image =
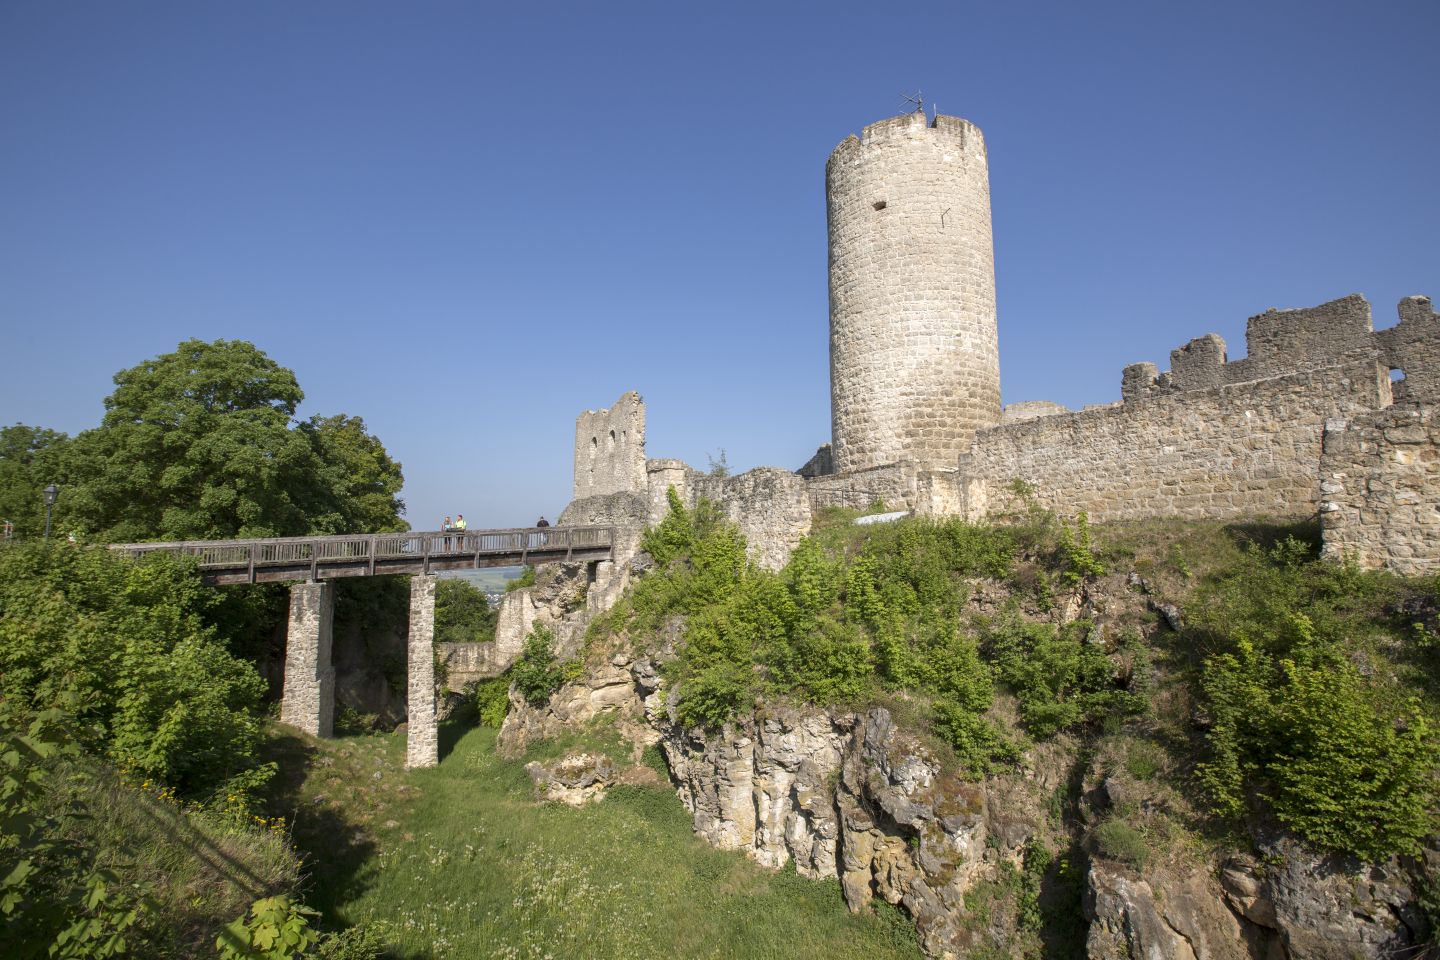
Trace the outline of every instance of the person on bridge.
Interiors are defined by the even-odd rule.
[[[444,538],[444,549],[448,551],[451,548],[452,538],[448,535],[453,528],[452,520],[449,515],[445,515],[441,530],[447,535]]]
[[[535,525],[537,528],[541,528],[550,526],[549,522],[542,516],[541,516]]]
[[[463,551],[465,542],[463,534],[467,527],[467,523],[462,514],[457,514],[456,520],[453,528],[461,534],[457,539],[457,544]]]

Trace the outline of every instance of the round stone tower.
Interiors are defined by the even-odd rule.
[[[848,472],[905,460],[927,468],[954,469],[978,429],[999,423],[1001,410],[991,220],[986,149],[980,129],[964,119],[940,115],[931,123],[922,111],[868,125],[860,138],[850,135],[830,156],[825,173],[828,215],[833,452],[835,471]]]

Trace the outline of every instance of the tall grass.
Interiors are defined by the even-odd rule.
[[[395,736],[356,737],[317,746],[288,800],[295,806],[295,840],[315,858],[309,899],[334,924],[372,923],[404,958],[776,958],[825,958],[865,960],[919,956],[910,922],[893,914],[850,916],[835,881],[814,882],[789,872],[769,873],[738,854],[713,850],[693,835],[688,814],[668,787],[616,786],[603,802],[582,809],[536,804],[522,764],[497,757],[493,730],[465,730],[437,769],[404,772],[402,740]]]

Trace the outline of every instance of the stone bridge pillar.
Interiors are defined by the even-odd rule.
[[[306,582],[292,584],[280,721],[316,737],[330,737],[333,733],[335,671],[331,661],[334,585],[327,582]]]
[[[408,638],[408,722],[406,768],[431,767],[438,765],[438,745],[434,658],[434,616],[437,577],[431,575],[415,575],[411,581],[411,596]]]

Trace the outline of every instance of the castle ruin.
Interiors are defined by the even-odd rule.
[[[664,517],[668,488],[690,504],[701,496],[717,502],[746,535],[757,563],[778,569],[824,507],[868,508],[876,502],[926,515],[960,515],[974,520],[1011,507],[1018,490],[1065,516],[1085,512],[1100,522],[1168,516],[1217,519],[1320,516],[1327,555],[1411,575],[1440,572],[1440,416],[1440,319],[1425,296],[1401,301],[1398,325],[1376,332],[1366,299],[1356,294],[1309,309],[1270,310],[1248,320],[1246,358],[1230,362],[1224,340],[1210,333],[1173,350],[1166,373],[1147,361],[1124,368],[1118,402],[1074,411],[1041,400],[1001,407],[988,177],[983,135],[967,120],[917,112],[875,123],[838,145],[825,167],[829,238],[832,437],[798,472],[763,467],[735,477],[711,477],[676,460],[645,458],[643,401],[631,392],[607,410],[584,412],[577,422],[574,498],[561,523],[614,523],[638,546],[638,531]]]

